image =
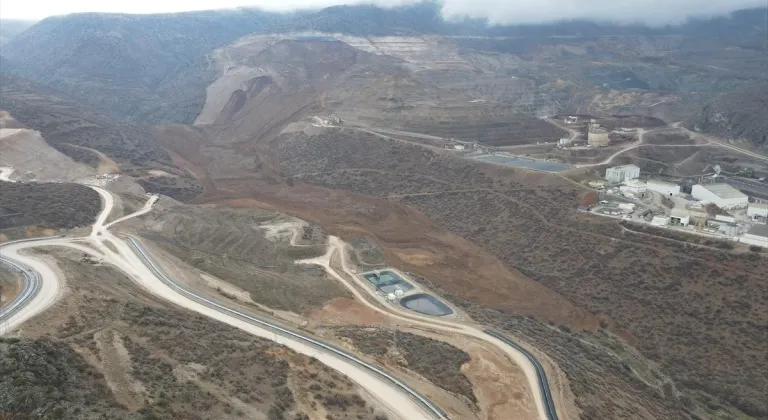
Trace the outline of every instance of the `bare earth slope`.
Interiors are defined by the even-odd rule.
[[[48,144],[38,131],[26,129],[12,129],[0,128],[0,167],[14,167],[13,179],[33,179],[39,181],[71,181],[94,174],[94,169],[82,163],[76,162],[69,156],[65,155]]]

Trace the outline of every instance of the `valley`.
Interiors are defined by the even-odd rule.
[[[3,41],[0,104],[0,358],[7,374],[0,411],[31,413],[41,409],[59,418],[190,419],[474,419],[478,420],[535,419],[759,419],[768,416],[764,395],[768,389],[768,259],[762,247],[706,240],[683,230],[652,228],[589,211],[600,202],[635,202],[605,170],[634,164],[642,181],[665,180],[686,188],[722,178],[760,203],[768,168],[763,120],[766,55],[764,8],[661,27],[573,21],[555,24],[491,26],[476,20],[444,21],[438,5],[429,2],[397,7],[345,6],[283,14],[251,9],[155,15],[77,14],[47,19]]]

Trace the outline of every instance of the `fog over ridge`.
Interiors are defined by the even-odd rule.
[[[436,0],[442,7],[442,14],[447,19],[459,19],[466,17],[486,19],[493,24],[533,24],[578,19],[627,23],[642,23],[654,26],[680,23],[691,17],[709,17],[721,15],[740,9],[766,6],[766,0],[544,0]],[[47,0],[1,0],[0,5],[0,17],[7,19],[40,19],[47,16],[83,12],[137,13],[141,14],[252,7],[275,11],[289,11],[303,9],[318,9],[330,6],[372,4],[383,7],[394,7],[419,3],[420,0],[222,0],[136,0],[132,1],[118,0],[107,2],[100,0],[72,0],[65,2],[51,2]]]

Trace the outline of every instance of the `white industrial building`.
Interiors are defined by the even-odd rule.
[[[727,184],[716,184],[702,185],[693,185],[691,195],[698,200],[710,202],[723,209],[745,208],[749,204],[748,200],[748,196],[744,194],[735,188]]]
[[[690,224],[690,213],[688,210],[675,208],[671,210],[670,217],[670,223],[674,225],[686,226]]]
[[[680,186],[676,184],[658,180],[648,180],[646,184],[647,190],[657,192],[666,196],[677,196],[681,194],[681,190]]]
[[[739,228],[737,224],[726,223],[719,225],[719,231],[729,236],[736,236],[738,233]]]
[[[646,191],[646,184],[638,180],[632,179],[625,181],[625,184],[619,187],[619,190],[624,193],[630,193],[634,195],[640,195]]]
[[[640,174],[640,168],[635,165],[629,164],[630,165],[625,165],[613,167],[607,169],[605,178],[610,182],[619,183],[624,182],[628,180],[635,179],[639,178]]]
[[[768,225],[760,224],[755,224],[750,230],[741,237],[740,242],[752,245],[768,248]]]
[[[768,203],[750,203],[747,208],[747,216],[754,218],[761,217],[768,218]]]
[[[717,214],[719,215],[715,215],[714,219],[721,222],[728,223],[736,223],[736,218],[732,216]]]

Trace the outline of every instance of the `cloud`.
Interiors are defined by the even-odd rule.
[[[767,6],[765,0],[582,0],[444,0],[442,14],[448,18],[472,17],[477,18],[488,18],[492,24],[517,24],[542,23],[563,20],[582,19],[628,23],[641,23],[656,25],[680,23],[691,17],[708,17],[726,14],[733,11],[746,8]]]
[[[687,17],[720,15],[743,8],[766,6],[765,0],[442,0],[444,17],[451,19],[465,17],[486,18],[493,24],[541,23],[569,19],[588,19],[629,23],[641,22],[654,25],[683,22]],[[0,18],[41,18],[52,15],[83,12],[159,13],[254,6],[270,10],[286,11],[290,10],[325,7],[343,4],[374,4],[386,7],[417,3],[419,0],[162,0],[73,0],[53,2],[49,0],[0,0]]]

